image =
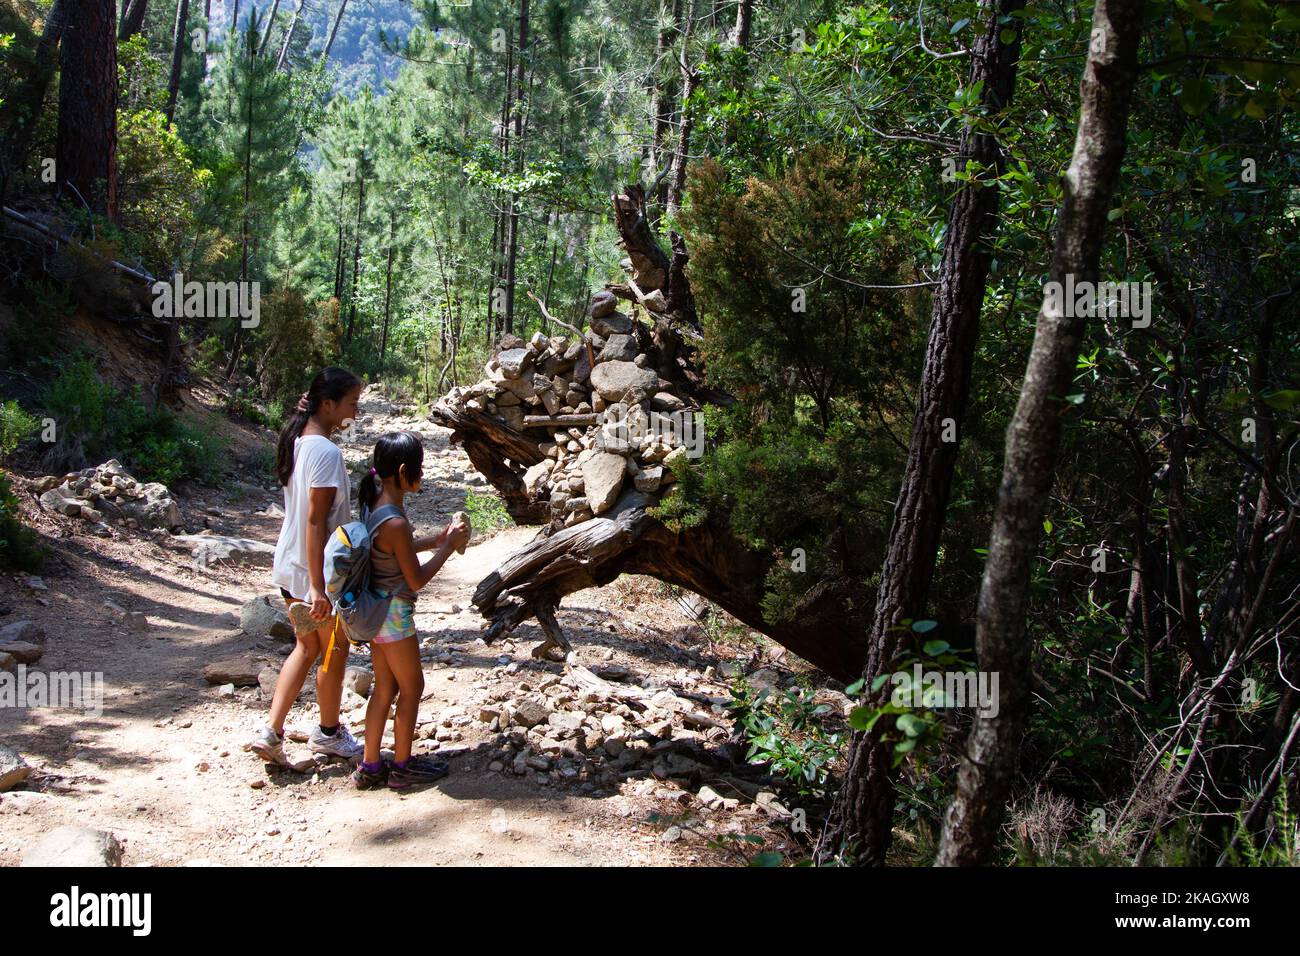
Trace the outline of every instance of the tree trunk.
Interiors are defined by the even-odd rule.
[[[334,21],[325,47],[322,53],[321,62],[323,64],[327,62],[329,54],[338,32],[338,30],[346,10],[348,0],[342,0],[339,9]]]
[[[753,0],[740,0],[737,11],[737,16],[734,34],[735,43],[739,48],[748,50],[750,41],[750,34],[753,10]]]
[[[1007,434],[1003,476],[996,506],[977,618],[977,651],[981,668],[1001,675],[998,715],[975,719],[958,776],[956,794],[946,811],[938,865],[974,865],[989,861],[996,843],[1030,703],[1030,650],[1024,635],[1031,565],[1036,557],[1044,507],[1053,480],[1066,406],[1061,399],[1071,388],[1085,322],[1084,316],[1064,316],[1046,299],[1040,310],[1020,398]],[[1072,160],[1063,181],[1065,195],[1058,216],[1050,272],[1050,281],[1096,281],[1106,224],[1125,149],[1130,98],[1137,72],[1137,51],[1142,31],[1142,0],[1097,0],[1093,14],[1091,43],[1081,85],[1081,108]]]
[[[693,128],[693,117],[690,109],[689,100],[694,91],[696,82],[696,72],[688,63],[688,49],[691,37],[696,4],[695,0],[690,0],[679,63],[682,77],[681,122],[670,187],[667,197],[666,208],[670,212],[680,207],[685,190],[687,162]]]
[[[31,71],[8,103],[12,118],[7,131],[8,148],[3,152],[3,182],[0,186],[0,205],[2,205],[10,176],[25,164],[33,132],[39,120],[51,80],[58,64],[56,55],[67,20],[68,0],[55,0],[46,18],[40,39],[34,52]]]
[[[173,39],[173,53],[168,88],[168,100],[165,114],[169,123],[173,121],[182,71],[183,55],[186,44],[186,29],[188,18],[189,0],[178,0]]]
[[[268,46],[272,30],[277,13],[280,0],[273,0],[272,6],[269,12],[263,34],[257,49],[259,55],[264,54]]]
[[[949,210],[946,237],[910,445],[881,574],[864,675],[868,684],[892,668],[901,646],[900,621],[924,616],[959,447],[953,433],[961,424],[970,388],[972,364],[997,223],[998,190],[971,183],[961,186]],[[884,718],[869,732],[854,732],[844,782],[817,852],[822,860],[850,852],[858,864],[882,865],[890,842],[894,801],[892,719]],[[986,29],[976,41],[971,57],[970,85],[982,84],[981,100],[991,117],[1005,108],[1012,97],[1020,51],[1020,32],[1004,43],[1001,19],[1024,7],[1024,0],[985,1]],[[1004,165],[999,147],[992,136],[964,131],[958,161],[963,167],[967,158],[1000,174]],[[886,702],[891,685],[887,684],[870,698],[876,707]]]
[[[529,0],[520,0],[519,33],[516,86],[517,90],[514,101],[515,161],[517,172],[522,174],[524,167],[523,134],[524,108],[527,93],[525,55],[528,46],[529,24]],[[514,324],[514,307],[518,250],[519,208],[519,194],[511,193],[510,200],[506,273],[505,332],[512,332]]]
[[[344,203],[347,179],[340,179],[340,197],[336,209],[337,235],[336,245],[335,264],[334,297],[341,305],[343,288],[344,272]]]
[[[93,211],[114,219],[117,213],[117,139],[116,116],[118,95],[116,44],[114,29],[116,21],[113,0],[84,0],[66,25],[62,40],[61,73],[56,159],[56,177],[59,193],[79,205],[83,202]]]
[[[668,71],[664,70],[664,62],[670,56],[674,42],[678,34],[679,0],[672,0],[669,23],[657,36],[651,103],[652,136],[650,152],[651,171],[656,177],[649,186],[649,202],[647,214],[653,227],[658,221],[664,201],[667,178],[658,176],[662,167],[668,166],[664,161],[664,146],[674,110],[676,70]]]
[[[350,343],[353,338],[357,307],[356,300],[360,258],[361,235],[365,188],[364,153],[359,164],[358,200],[354,233],[354,245],[353,268],[349,298],[349,317],[346,332],[345,341]]]
[[[276,68],[278,70],[282,69],[288,51],[304,4],[305,0],[298,0],[285,35],[277,60]]]
[[[519,430],[450,396],[435,406],[430,416],[453,431],[452,440],[463,445],[472,463],[494,486],[517,524],[547,524],[537,538],[480,584],[473,601],[491,625],[488,640],[508,632],[533,615],[546,622],[566,593],[610,582],[621,573],[646,573],[707,597],[750,626],[770,636],[839,680],[850,681],[860,672],[866,658],[865,636],[872,604],[863,600],[860,583],[846,578],[826,580],[812,587],[789,617],[773,625],[763,612],[764,580],[778,557],[768,549],[750,550],[724,527],[708,524],[676,532],[645,512],[653,498],[628,489],[610,512],[557,531],[549,527],[549,502],[535,498],[523,484],[523,471],[545,458],[538,445],[549,438],[550,428]],[[637,268],[637,282],[669,262],[644,223],[644,192],[636,184],[613,198],[615,225]],[[683,344],[679,361],[665,372],[674,389],[697,405],[703,401],[726,403],[730,398],[706,390],[694,350]],[[686,320],[680,314],[658,313],[650,337],[652,353],[690,337]],[[690,302],[684,273],[677,295]],[[632,291],[613,286],[615,293],[634,299]],[[559,632],[553,621],[545,626]]]
[[[119,41],[124,42],[142,30],[146,12],[147,0],[130,0],[129,4],[124,7],[118,38]],[[82,13],[82,7],[88,5],[80,2],[76,14]]]
[[[253,132],[253,88],[251,80],[255,53],[255,35],[251,17],[247,42],[249,57],[250,80],[248,88],[248,102],[246,124],[243,196],[241,223],[241,259],[240,282],[247,283],[249,276],[249,247],[251,238],[250,215],[251,191],[251,155]],[[244,328],[242,322],[237,324],[230,358],[226,370],[226,379],[230,378],[236,367],[242,350],[244,335]]]
[[[395,212],[390,212],[390,229],[388,241],[385,281],[384,316],[381,336],[380,369],[382,374],[388,338],[391,298],[392,275],[395,241]]]

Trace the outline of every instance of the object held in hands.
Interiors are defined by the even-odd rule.
[[[466,532],[464,540],[457,549],[457,553],[464,555],[469,539],[472,533],[472,527],[468,514],[462,511],[456,511],[452,517],[452,525],[461,525],[465,528]]]
[[[288,610],[288,615],[296,635],[303,636],[313,633],[322,626],[322,622],[313,617],[311,613],[311,605],[301,602],[291,604]]]

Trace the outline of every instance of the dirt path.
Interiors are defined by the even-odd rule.
[[[452,775],[415,793],[357,792],[348,783],[349,766],[337,761],[305,774],[270,770],[242,749],[270,701],[259,687],[240,688],[228,697],[200,676],[205,663],[252,654],[273,663],[289,650],[281,641],[251,638],[240,630],[238,612],[248,599],[270,591],[268,568],[220,565],[204,569],[167,544],[167,536],[125,532],[98,539],[74,519],[49,519],[45,534],[60,535],[41,590],[32,590],[23,575],[3,579],[0,625],[28,618],[48,633],[41,671],[102,671],[105,683],[104,712],[97,717],[60,709],[0,709],[0,741],[16,748],[34,769],[26,784],[0,797],[0,865],[15,865],[32,842],[55,825],[74,823],[111,831],[125,844],[125,865],[346,863],[351,864],[662,864],[703,862],[713,857],[695,838],[665,842],[663,826],[644,822],[651,813],[676,813],[692,800],[688,792],[644,773],[562,787],[545,772],[516,775],[497,763],[502,738],[477,718],[480,706],[513,682],[552,678],[564,669],[529,657],[541,631],[527,625],[491,648],[479,640],[481,618],[467,609],[474,585],[534,531],[513,528],[472,544],[464,556],[454,556],[420,598],[416,619],[427,667],[418,751],[437,747],[452,758]],[[569,597],[559,617],[585,662],[602,661],[645,675],[691,682],[714,659],[689,646],[685,617],[639,590],[613,587]],[[425,492],[409,502],[416,527],[433,528],[464,506],[466,488],[483,484],[441,427],[408,417],[372,390],[365,398],[356,435],[343,446],[350,461],[367,456],[377,433],[395,427],[420,429],[426,442]],[[229,491],[200,492],[180,501],[189,522],[273,544],[280,524],[273,488],[241,483]],[[705,833],[753,831],[752,815],[730,819],[702,810],[697,825]],[[148,616],[149,629],[135,632],[104,610],[105,599]],[[289,717],[289,728],[315,715],[310,683]],[[344,714],[360,738],[360,710]],[[302,743],[290,746],[293,756],[309,756]],[[365,655],[353,651],[351,663],[366,665]],[[725,695],[725,684],[703,688]]]

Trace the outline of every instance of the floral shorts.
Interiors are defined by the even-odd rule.
[[[379,632],[374,639],[374,643],[383,644],[394,643],[417,635],[414,623],[414,603],[407,599],[395,597],[390,600],[389,612]]]

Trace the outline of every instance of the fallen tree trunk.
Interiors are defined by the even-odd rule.
[[[684,418],[707,403],[729,403],[730,397],[708,389],[696,358],[700,331],[685,271],[686,244],[674,234],[672,259],[659,248],[646,222],[642,188],[634,185],[613,199],[616,222],[631,264],[628,282],[610,285],[592,299],[591,329],[577,342],[537,335],[528,343],[509,334],[485,370],[489,378],[468,389],[453,389],[429,414],[452,431],[452,440],[463,444],[472,463],[498,491],[515,522],[543,526],[535,539],[478,584],[472,602],[491,623],[485,639],[492,641],[535,617],[547,638],[534,652],[535,656],[569,648],[554,615],[563,596],[609,583],[624,573],[645,574],[699,594],[842,682],[858,677],[866,660],[866,635],[874,600],[859,581],[846,578],[815,581],[790,615],[773,623],[764,617],[765,580],[780,554],[748,548],[719,518],[677,532],[654,516],[654,507],[702,447],[689,450]],[[619,439],[610,425],[655,422],[658,415],[682,425],[682,432]],[[615,311],[618,298],[631,304],[632,317]]]

